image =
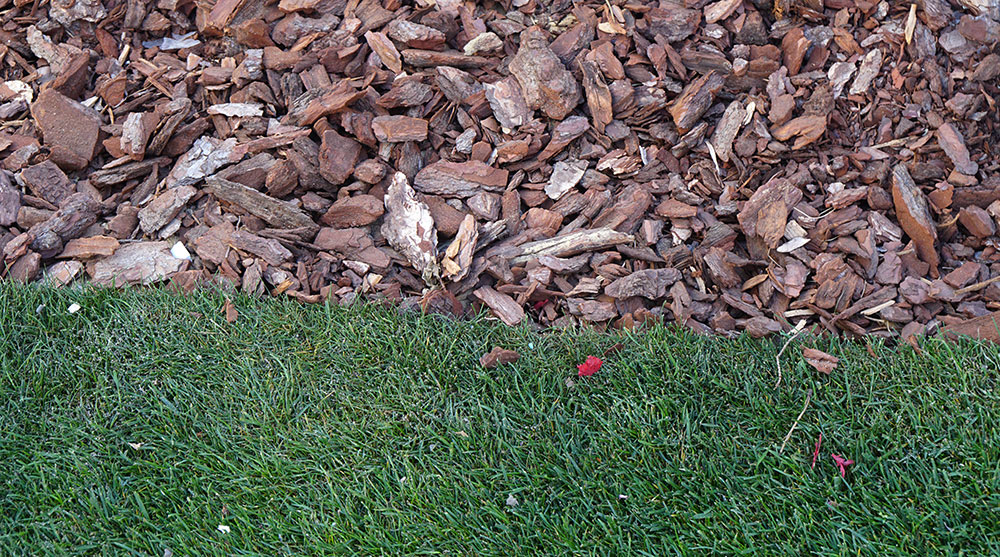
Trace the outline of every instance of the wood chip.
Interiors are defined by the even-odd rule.
[[[427,205],[417,199],[414,191],[403,173],[397,172],[393,177],[385,197],[386,219],[381,229],[383,234],[391,245],[404,256],[430,286],[440,280],[440,270],[437,261],[437,237],[433,219]]]
[[[277,228],[297,228],[314,229],[319,228],[308,215],[286,203],[238,183],[214,177],[205,181],[205,188],[219,199],[233,204]]]
[[[428,132],[428,124],[426,120],[404,116],[380,116],[373,119],[372,126],[375,136],[379,141],[394,142],[419,141],[426,139]]]
[[[98,284],[112,286],[123,286],[127,284],[149,284],[166,279],[182,269],[184,261],[173,256],[170,251],[171,244],[167,242],[138,242],[121,246],[113,255],[98,261],[94,266],[93,281]]]
[[[482,191],[503,191],[507,184],[508,178],[508,171],[495,168],[475,160],[461,163],[446,161],[439,161],[428,166],[418,172],[414,180],[414,188],[423,193],[439,195],[449,197],[470,197]]]
[[[915,244],[917,252],[922,260],[930,266],[930,273],[933,278],[937,278],[939,258],[935,245],[937,238],[937,230],[929,210],[927,201],[922,191],[917,187],[906,168],[903,164],[899,164],[892,170],[892,193],[897,216],[901,227]]]
[[[508,326],[517,326],[524,319],[525,314],[522,308],[508,295],[498,292],[492,288],[485,286],[475,290],[474,295],[492,310],[495,315]]]
[[[559,199],[578,184],[585,174],[588,165],[585,161],[573,160],[571,161],[560,161],[554,164],[552,174],[545,188],[545,192],[551,199],[555,200]]]
[[[960,172],[967,175],[975,175],[979,168],[977,163],[971,161],[970,156],[961,133],[950,123],[946,123],[939,126],[935,133],[939,144],[954,164],[956,169]]]
[[[607,228],[601,228],[567,233],[549,239],[526,243],[520,246],[521,254],[510,259],[513,264],[523,263],[534,257],[548,256],[559,257],[568,257],[582,253],[604,249],[633,241],[633,236],[615,231]]]
[[[478,237],[476,219],[470,214],[464,218],[452,242],[445,251],[441,264],[443,271],[443,276],[450,279],[454,282],[460,281],[466,277],[471,269],[473,261],[473,255]]]
[[[542,30],[537,27],[532,27],[522,32],[520,48],[509,64],[509,70],[517,79],[529,108],[542,110],[550,119],[561,120],[567,116],[580,101],[579,85],[548,45]]]

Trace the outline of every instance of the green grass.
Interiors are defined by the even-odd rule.
[[[925,340],[922,352],[873,344],[875,359],[859,344],[804,340],[843,358],[831,376],[820,376],[802,361],[797,339],[782,357],[784,381],[776,390],[775,356],[780,343],[702,338],[666,327],[622,337],[563,331],[542,335],[485,321],[455,322],[374,308],[303,307],[287,301],[234,299],[241,315],[233,325],[224,321],[219,293],[182,298],[165,292],[60,291],[4,286],[0,299],[0,554],[102,554],[249,555],[336,554],[447,555],[888,554],[996,554],[1000,549],[1000,411],[997,392],[999,355],[996,346]],[[619,342],[625,345],[596,376],[576,380],[574,364]],[[476,359],[495,344],[516,349],[523,355],[519,363],[488,372]],[[812,389],[812,400],[783,454],[778,449]],[[829,455],[832,451],[857,461],[842,480]],[[813,445],[820,431],[824,437],[821,460],[810,468]],[[65,310],[75,301],[84,308],[74,315]],[[520,502],[515,508],[504,504],[510,494]]]

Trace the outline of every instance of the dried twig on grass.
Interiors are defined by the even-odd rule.
[[[782,379],[782,372],[780,362],[780,357],[790,344],[804,329],[806,321],[802,320],[796,326],[793,330],[793,335],[788,338],[776,356],[776,361],[778,377],[775,387],[776,389],[780,386]]]
[[[811,401],[812,389],[807,390],[806,400],[801,411],[795,420],[785,437],[779,450],[779,453],[783,453],[785,447],[792,434],[806,411]]]

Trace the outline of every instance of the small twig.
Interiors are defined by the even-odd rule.
[[[954,217],[950,218],[947,222],[937,224],[937,228],[940,229],[946,228],[953,225],[958,221],[959,215],[957,212]]]
[[[871,148],[875,149],[879,149],[885,147],[894,147],[902,145],[906,143],[911,140],[918,139],[922,136],[918,135],[914,135],[906,137],[894,139],[889,141],[871,146]]]
[[[986,280],[957,290],[955,292],[956,295],[959,295],[979,290],[986,287],[995,282],[1000,281],[1000,275],[998,275]]]
[[[794,329],[794,334],[787,339],[785,343],[776,356],[776,360],[778,377],[775,387],[777,389],[780,385],[782,380],[782,372],[780,362],[780,357],[791,342],[793,340],[804,330],[805,320],[801,320]]]
[[[812,389],[808,389],[805,403],[801,411],[795,420],[790,429],[784,438],[781,446],[778,453],[782,453],[785,447],[792,434],[806,411],[811,401]]]

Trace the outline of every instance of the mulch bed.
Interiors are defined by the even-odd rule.
[[[157,0],[17,0],[5,2],[0,49],[5,81],[0,88],[0,243],[3,278],[65,285],[77,279],[115,285],[170,282],[184,289],[224,281],[250,294],[287,295],[305,302],[349,303],[363,297],[461,316],[483,304],[508,325],[530,320],[542,326],[632,327],[660,319],[707,332],[764,336],[808,326],[831,333],[909,338],[941,328],[983,331],[1000,307],[998,108],[1000,6],[990,0],[896,2],[857,0],[636,2],[397,0]]]

